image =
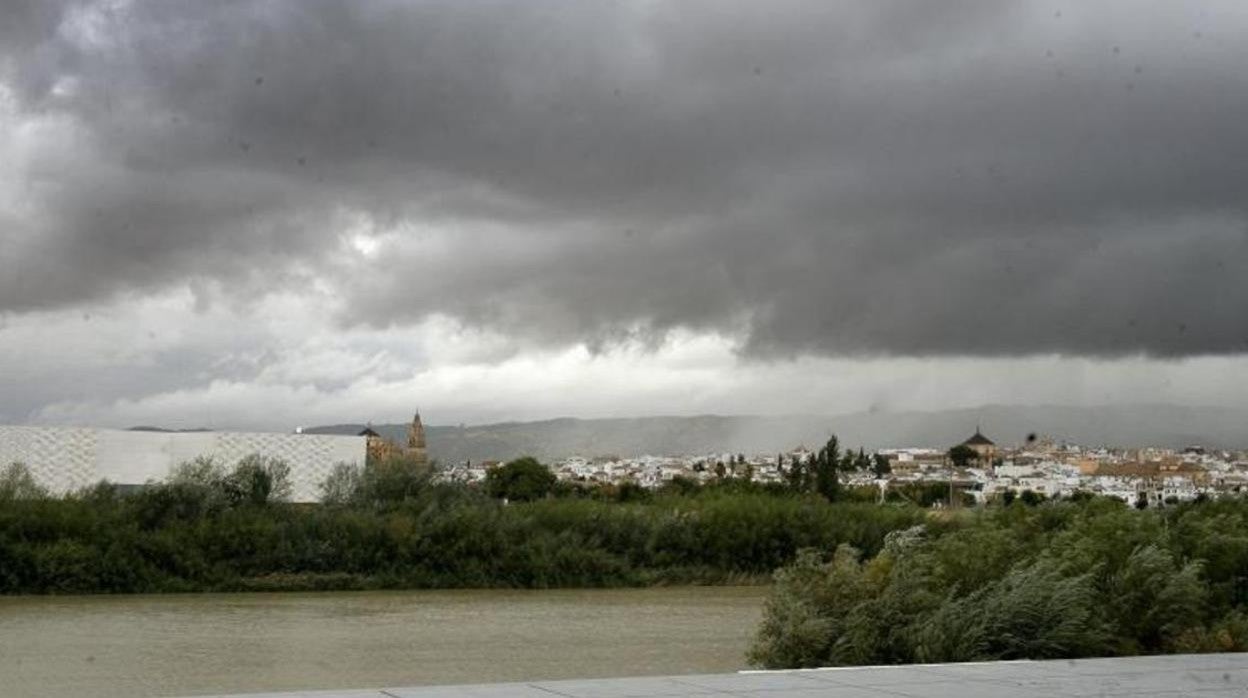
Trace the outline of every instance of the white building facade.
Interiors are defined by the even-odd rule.
[[[16,462],[25,464],[39,484],[58,494],[68,492],[106,480],[114,484],[137,485],[165,479],[176,465],[201,457],[210,457],[227,467],[251,454],[282,459],[291,466],[292,502],[318,501],[320,486],[336,463],[365,463],[366,438],[357,436],[240,432],[157,432],[75,427],[0,426],[0,468]]]

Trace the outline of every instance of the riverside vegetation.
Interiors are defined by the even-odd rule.
[[[680,481],[656,493],[630,485],[585,490],[556,483],[546,467],[523,458],[493,472],[483,488],[432,482],[426,470],[401,461],[368,464],[364,469],[339,466],[324,483],[324,504],[283,503],[287,468],[277,461],[249,457],[230,470],[203,459],[181,466],[169,479],[126,494],[105,483],[66,496],[49,497],[19,468],[11,467],[0,480],[0,593],[125,593],[270,590],[522,587],[529,588],[630,586],[684,583],[760,583],[803,548],[831,549],[844,542],[871,553],[879,549],[887,532],[921,523],[926,513],[917,507],[850,503],[831,505],[817,494],[726,479],[707,488]]]
[[[1248,502],[1238,499],[1199,501],[1156,510],[1138,510],[1114,499],[1078,497],[1071,501],[1025,502],[958,512],[941,522],[893,532],[879,551],[863,551],[850,544],[800,552],[796,561],[778,571],[762,622],[748,656],[753,664],[771,668],[1020,659],[1248,650]]]
[[[483,487],[431,482],[427,470],[399,461],[338,468],[323,485],[323,504],[286,504],[288,470],[282,462],[249,457],[230,470],[203,460],[183,465],[167,480],[128,493],[106,483],[62,497],[47,496],[19,465],[0,472],[0,593],[92,593],[502,587],[548,588],[764,582],[775,570],[773,589],[749,656],[751,663],[771,668],[1248,649],[1248,501],[1230,499],[1190,503],[1159,510],[1138,510],[1115,500],[1082,496],[1053,502],[1034,496],[972,509],[928,510],[915,503],[931,499],[922,488],[902,502],[874,503],[874,494],[841,487],[835,472],[846,467],[873,467],[861,454],[840,456],[834,440],[804,466],[790,467],[784,485],[763,485],[727,477],[703,486],[679,479],[655,492],[629,485],[583,488],[561,483],[533,459],[521,459],[491,472]]]

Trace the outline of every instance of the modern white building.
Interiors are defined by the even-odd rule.
[[[366,439],[360,436],[238,432],[155,432],[79,427],[0,426],[0,468],[16,462],[25,464],[39,484],[56,493],[65,493],[106,480],[114,484],[137,485],[165,479],[175,466],[202,456],[213,458],[227,467],[251,454],[282,459],[291,466],[292,502],[318,501],[322,483],[336,463],[364,464]]]

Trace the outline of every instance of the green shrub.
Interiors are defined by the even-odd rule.
[[[932,518],[920,529],[899,530],[886,536],[882,551],[861,561],[845,547],[836,548],[830,560],[808,551],[776,574],[776,583],[749,655],[751,662],[771,669],[823,665],[966,661],[1199,651],[1227,651],[1245,647],[1248,640],[1248,602],[1243,589],[1248,567],[1248,501],[1234,500],[1188,504],[1164,510],[1138,510],[1101,498],[1081,498],[964,512],[951,518]]]

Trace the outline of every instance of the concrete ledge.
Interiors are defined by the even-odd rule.
[[[1198,696],[1208,698],[1227,696],[1248,697],[1248,654],[1179,655],[1097,659],[832,668],[783,671],[751,671],[729,674],[548,681],[538,682],[253,694],[244,698],[658,698],[710,696],[743,696],[759,698],[814,698],[818,696],[853,698],[913,696],[964,698],[1007,696],[1011,698],[1038,698],[1056,696]]]

